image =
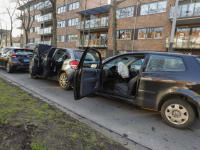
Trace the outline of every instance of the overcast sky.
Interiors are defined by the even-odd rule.
[[[7,24],[7,28],[9,31],[11,27],[10,26],[11,23],[10,22],[9,15],[7,14],[2,14],[7,11],[6,10],[4,7],[3,1],[4,1],[5,5],[8,6],[9,6],[8,1],[8,0],[0,0],[0,29],[6,29],[6,22]],[[13,24],[15,25],[13,31],[13,37],[19,36],[21,34],[21,30],[19,29],[15,29],[20,26],[20,21],[18,20]],[[16,12],[14,17],[16,17],[16,14],[21,12],[17,10],[14,12]],[[16,5],[13,3],[12,6],[13,7]],[[3,20],[5,21],[2,21]]]

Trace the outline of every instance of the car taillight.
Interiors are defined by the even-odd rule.
[[[77,69],[79,64],[79,61],[70,61],[70,65],[72,69]]]
[[[12,57],[16,57],[16,54],[12,53],[14,54],[9,55]]]

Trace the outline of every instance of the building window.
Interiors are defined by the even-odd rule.
[[[39,32],[40,28],[41,27],[35,27],[35,32]]]
[[[34,43],[34,39],[32,37],[30,40],[29,38],[29,43]]]
[[[159,13],[166,12],[167,1],[162,1],[160,2],[155,2],[146,4],[142,4],[141,7],[140,15],[144,15],[153,14]]]
[[[34,17],[32,15],[30,18],[30,22],[34,21]]]
[[[62,36],[57,36],[57,42],[64,42],[64,35]]]
[[[38,14],[34,16],[34,19],[37,21],[40,16],[40,14]]]
[[[57,8],[57,14],[58,14],[62,13],[66,11],[66,6],[60,6],[62,7]]]
[[[162,39],[163,33],[163,29],[165,28],[162,27],[158,27],[160,28],[153,28],[139,29],[138,32],[138,39]]]
[[[116,11],[116,15],[117,19],[131,17],[133,17],[134,9],[134,7],[128,7],[126,8],[119,9]]]
[[[57,22],[57,28],[60,28],[65,27],[65,21],[61,21]]]
[[[117,33],[117,39],[127,39],[125,40],[131,39],[132,30],[118,30]]]
[[[77,34],[73,35],[68,35],[67,38],[67,42],[73,42],[77,40]]]
[[[35,38],[35,42],[36,44],[40,43],[40,38]]]
[[[72,10],[80,8],[79,7],[79,2],[75,2],[70,4],[69,5],[69,11]]]
[[[30,28],[30,33],[33,33],[34,31],[34,29],[32,28]]]
[[[72,26],[77,25],[78,21],[78,18],[72,18],[74,19],[69,19],[68,22],[68,26]]]

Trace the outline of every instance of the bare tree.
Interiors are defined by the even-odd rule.
[[[20,15],[17,15],[18,18],[20,18],[22,27],[23,27],[25,35],[26,43],[27,45],[28,41],[28,33],[32,27],[34,18],[31,21],[31,17],[34,17],[35,16],[35,12],[37,8],[31,7],[33,8],[33,12],[30,8],[33,4],[32,0],[15,0],[18,6],[18,9],[21,10],[21,11]],[[25,10],[26,8],[26,12]]]
[[[53,8],[53,46],[56,47],[57,47],[57,18],[56,11],[57,13],[56,2],[58,0],[50,0],[51,3]]]
[[[14,27],[14,24],[16,20],[15,14],[17,6],[17,4],[15,3],[12,2],[14,1],[9,1],[9,2],[5,4],[3,0],[3,9],[5,9],[5,10],[4,14],[8,14],[10,21],[10,29],[11,27],[10,32],[10,45],[13,46],[12,36],[12,32]]]

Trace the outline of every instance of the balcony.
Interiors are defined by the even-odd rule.
[[[18,29],[24,29],[22,25],[22,24],[18,27],[16,28]]]
[[[53,42],[50,41],[41,41],[41,44],[53,45],[51,43]]]
[[[178,48],[185,49],[200,49],[200,35],[192,35],[182,36],[178,35],[180,36],[176,36],[174,37],[173,48],[176,49],[180,49]],[[166,43],[165,47],[168,48],[169,46],[170,40],[170,36],[168,37],[166,37]]]
[[[92,29],[90,30],[95,29],[93,30],[98,29],[107,29],[109,26],[109,17],[103,17],[105,18],[100,18],[92,20],[89,20],[85,21],[85,30]],[[84,26],[83,28],[84,24],[84,21],[80,22],[79,21],[76,27],[77,30],[83,30]]]
[[[47,35],[53,34],[52,33],[52,27],[48,27],[48,28],[41,29],[36,33],[39,35],[44,35],[42,34]]]
[[[51,22],[53,18],[52,17],[52,13],[48,13],[50,14],[47,14],[43,16],[38,17],[38,18],[37,22],[42,24],[43,22],[47,23],[45,22]]]
[[[177,25],[188,24],[188,23],[190,24],[199,23],[200,21],[200,2],[196,2],[198,3],[192,3],[181,5],[178,6],[177,19],[177,23],[176,23]],[[169,18],[172,22],[173,18],[174,10],[175,7],[174,6],[170,8],[169,17]],[[189,23],[188,21],[189,19]]]
[[[88,39],[84,40],[84,44],[83,47],[89,47],[87,46],[91,47],[106,48],[107,48],[107,39],[105,38],[101,38],[103,39],[97,39],[89,40],[89,46],[88,43]],[[76,47],[82,47],[82,39],[80,39],[76,41]]]
[[[48,0],[44,2],[40,2],[38,5],[38,8],[37,9],[42,11],[46,10],[45,11],[48,9],[53,9],[52,6],[51,2]]]

